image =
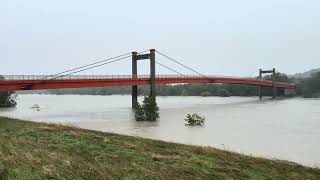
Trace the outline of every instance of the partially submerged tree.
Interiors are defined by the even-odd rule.
[[[143,102],[142,106],[137,102],[134,106],[133,110],[135,115],[135,119],[138,121],[156,121],[159,117],[159,108],[154,97],[151,97],[145,96]]]
[[[5,92],[0,92],[0,107],[15,107],[17,104],[16,99],[17,95],[13,92],[11,91],[7,91]]]
[[[144,112],[140,104],[138,102],[134,105],[133,109],[135,117],[136,120],[139,121],[144,121],[146,119],[145,116]]]
[[[184,125],[189,126],[200,126],[204,125],[205,119],[205,117],[203,117],[195,113],[194,114],[190,115],[192,114],[187,114],[186,120],[185,118],[186,124]]]
[[[0,107],[15,107],[17,105],[16,100],[17,95],[12,91],[2,91],[4,92],[0,92]],[[0,80],[4,80],[5,79],[4,77],[0,75]]]
[[[147,122],[148,121],[154,121],[158,119],[159,117],[159,108],[156,102],[156,99],[154,97],[146,96],[145,97],[143,103],[142,108],[144,111],[145,117]]]

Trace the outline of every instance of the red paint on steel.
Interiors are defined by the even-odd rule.
[[[66,79],[44,80],[0,80],[0,91],[8,91],[31,90],[59,89],[72,88],[88,88],[99,87],[122,86],[145,85],[149,85],[150,81],[149,78],[115,78],[117,79],[109,78],[103,79]],[[272,87],[273,83],[270,81],[266,81],[255,79],[234,78],[218,77],[164,77],[162,78],[156,78],[156,84],[161,84],[194,83],[212,83],[233,84],[237,84],[254,85],[259,86]],[[276,82],[275,86],[278,88],[289,89],[295,89],[295,85],[293,84]]]

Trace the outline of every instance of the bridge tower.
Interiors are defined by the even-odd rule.
[[[276,71],[274,67],[272,70],[265,70],[259,69],[259,79],[262,79],[262,75],[265,74],[270,73],[268,74],[272,73],[273,91],[273,99],[275,99],[277,94],[277,89],[275,85],[276,79],[275,81],[275,77]],[[259,89],[259,99],[262,100],[263,93],[262,92],[262,88],[264,87],[260,86]]]
[[[132,78],[137,78],[138,76],[137,65],[137,61],[140,60],[144,60],[149,59],[150,61],[150,92],[149,96],[152,97],[156,98],[156,87],[155,62],[155,49],[150,49],[150,53],[144,54],[139,54],[136,52],[132,52]],[[133,85],[135,86],[132,86],[132,108],[138,101],[138,89],[137,85]]]

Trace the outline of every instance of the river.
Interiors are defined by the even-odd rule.
[[[226,98],[218,97],[157,97],[157,101],[160,108],[160,119],[155,122],[136,122],[131,111],[131,96],[125,95],[100,96],[80,95],[19,95],[17,109],[0,109],[0,116],[5,116],[39,122],[61,123],[82,128],[144,137],[169,141],[188,144],[210,146],[256,156],[286,160],[314,167],[320,167],[320,99],[312,99],[294,98],[274,101],[270,100],[258,101],[258,97],[230,97]],[[198,113],[206,117],[206,124],[202,127],[186,127],[184,120],[187,113]],[[41,107],[40,112],[30,108],[36,103]]]

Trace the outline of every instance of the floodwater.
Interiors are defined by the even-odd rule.
[[[60,123],[88,129],[125,134],[169,141],[188,144],[210,146],[233,151],[250,155],[287,160],[314,167],[320,167],[320,99],[310,99],[296,98],[272,101],[273,100],[265,100],[261,102],[255,97],[230,97],[226,98],[216,97],[157,97],[157,101],[160,108],[160,119],[156,122],[136,122],[133,118],[133,114],[131,110],[131,96],[125,95],[100,96],[80,95],[19,95],[17,109],[0,109],[0,116],[5,116],[40,122]],[[184,120],[187,113],[197,113],[206,117],[206,124],[202,127],[186,127]],[[29,108],[36,104],[41,107],[39,111]]]

